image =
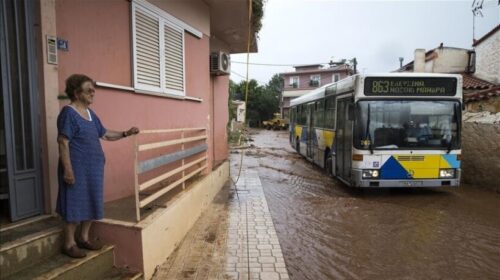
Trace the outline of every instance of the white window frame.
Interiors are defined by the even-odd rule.
[[[321,75],[319,74],[313,74],[315,75],[310,75],[310,80],[312,81],[317,80],[313,78],[318,77],[317,82],[318,80],[318,87],[321,86]]]
[[[300,86],[300,77],[298,76],[292,76],[290,77],[290,81],[289,85],[292,86],[293,89],[294,78],[295,79],[297,80],[297,87],[295,88],[299,88]]]
[[[336,73],[335,73],[333,74],[332,75],[332,82],[336,82],[340,80],[340,74]],[[337,76],[337,80],[336,78]]]
[[[200,39],[203,35],[202,32],[169,14],[163,10],[144,0],[133,0],[131,4],[132,34],[133,73],[134,90],[150,92],[163,95],[186,96],[186,73],[185,52],[186,48],[185,43],[185,32],[188,32],[196,37]],[[135,16],[137,8],[143,13],[158,20],[159,31],[160,53],[159,55],[160,59],[160,87],[142,84],[139,83],[137,77],[137,62],[136,29],[136,18]],[[166,88],[165,73],[165,50],[164,29],[166,25],[182,33],[182,52],[183,56],[182,60],[183,68],[183,91],[175,90]]]

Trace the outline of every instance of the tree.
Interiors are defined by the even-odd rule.
[[[245,116],[250,127],[259,127],[262,125],[262,121],[270,119],[273,117],[273,113],[279,112],[279,104],[283,81],[281,77],[276,73],[265,86],[258,85],[257,81],[253,79],[248,82],[247,116]],[[230,98],[229,103],[233,100],[240,100],[245,101],[246,81],[243,81],[238,84],[230,81],[230,92],[229,96]]]

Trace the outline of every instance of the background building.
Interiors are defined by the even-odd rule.
[[[463,85],[464,101],[467,111],[472,112],[488,111],[494,113],[500,112],[500,24],[473,44],[474,49],[466,49],[446,47],[442,44],[437,48],[427,51],[420,49],[415,49],[415,59],[402,67],[395,71],[403,72],[455,73],[461,74],[463,78]]]
[[[343,61],[339,63],[332,63],[325,68],[321,64],[301,65],[294,66],[295,70],[294,72],[290,72],[280,73],[280,75],[283,79],[284,83],[280,105],[280,110],[283,118],[289,118],[289,114],[290,100],[303,95],[316,88],[343,79],[348,76],[353,74],[355,70]]]

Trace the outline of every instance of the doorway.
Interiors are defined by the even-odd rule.
[[[336,150],[337,148],[336,157],[336,174],[341,178],[349,182],[350,182],[351,178],[352,145],[353,141],[353,122],[351,118],[349,118],[349,105],[353,103],[353,99],[349,98],[339,99],[337,102],[338,117],[337,120]]]
[[[42,189],[40,155],[40,131],[38,115],[38,103],[37,66],[36,47],[33,27],[35,14],[35,0],[5,0],[0,3],[0,63],[1,75],[0,80],[1,94],[0,111],[2,118],[0,125],[0,205],[3,213],[9,213],[0,218],[3,223],[7,219],[11,222],[43,213],[42,196]]]

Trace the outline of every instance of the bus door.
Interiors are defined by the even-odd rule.
[[[307,129],[307,143],[306,156],[311,159],[313,159],[313,155],[314,135],[314,122],[313,118],[314,108],[314,103],[309,103],[311,104],[307,104],[307,121],[306,125]]]
[[[350,106],[352,109],[353,100],[350,98],[343,99],[337,99],[337,108],[338,112],[337,116],[336,153],[336,174],[340,177],[345,180],[350,181],[351,177],[352,144],[353,138],[352,127],[353,129],[353,118],[349,117],[349,113],[353,114],[353,109],[349,110]]]

